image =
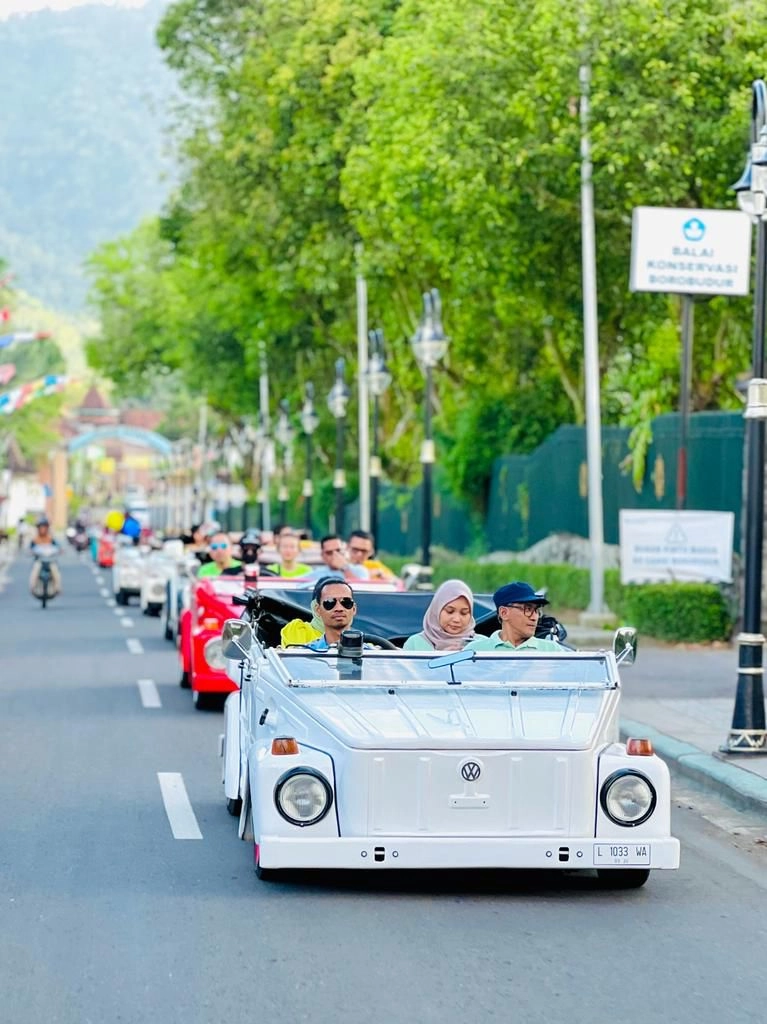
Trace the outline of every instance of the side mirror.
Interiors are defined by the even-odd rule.
[[[223,654],[227,659],[238,660],[247,655],[252,645],[253,635],[250,625],[247,621],[240,619],[228,619],[224,625],[222,633],[222,644]]]
[[[621,627],[616,630],[613,642],[613,650],[619,665],[632,665],[635,661],[638,642],[637,630],[632,627]]]

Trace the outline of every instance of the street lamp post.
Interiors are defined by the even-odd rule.
[[[723,751],[729,753],[767,753],[763,680],[763,646],[765,641],[761,627],[761,611],[764,499],[765,420],[767,416],[767,383],[765,379],[765,326],[767,306],[767,86],[761,79],[752,83],[751,138],[750,152],[742,178],[733,186],[740,208],[756,222],[756,252],[752,352],[752,379],[749,383],[746,411],[746,476],[743,627],[738,637],[739,651],[738,681],[732,722]]]
[[[335,514],[334,528],[336,533],[342,535],[344,530],[344,497],[345,487],[344,452],[346,417],[346,411],[349,398],[349,390],[344,382],[345,362],[343,358],[339,358],[335,364],[336,377],[334,385],[328,395],[328,407],[336,422],[336,462],[333,483],[335,494]]]
[[[378,512],[379,486],[382,469],[379,453],[379,398],[385,393],[391,382],[391,375],[386,365],[384,354],[384,336],[381,328],[369,332],[370,349],[371,353],[367,371],[367,381],[369,390],[373,396],[372,451],[369,470],[370,482],[370,529],[374,538],[378,540]]]
[[[441,318],[441,301],[439,292],[435,287],[423,295],[424,312],[418,328],[411,341],[416,358],[425,374],[424,435],[420,459],[422,466],[422,564],[430,567],[432,518],[432,471],[435,460],[435,449],[431,431],[432,393],[432,371],[447,352],[449,341],[443,330]]]
[[[287,483],[290,469],[292,464],[291,447],[296,432],[291,425],[289,415],[289,404],[287,399],[283,399],[279,404],[280,411],[275,431],[275,436],[282,449],[281,480],[278,496],[280,504],[280,520],[283,525],[287,523],[288,488]]]
[[[304,497],[305,529],[311,536],[312,528],[313,467],[313,435],[319,424],[319,419],[314,406],[314,386],[312,382],[307,382],[305,386],[304,401],[300,415],[302,428],[306,441],[306,462],[305,475],[302,492]]]

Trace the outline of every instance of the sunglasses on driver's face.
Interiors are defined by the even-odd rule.
[[[332,610],[338,602],[344,608],[348,610],[354,608],[354,599],[351,597],[343,597],[341,598],[335,598],[323,599],[321,603],[323,608],[327,610]]]
[[[210,546],[210,550],[217,550],[229,548],[229,544],[226,542],[222,542],[220,543],[212,543]]]

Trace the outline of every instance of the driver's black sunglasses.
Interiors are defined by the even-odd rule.
[[[324,609],[331,610],[335,607],[336,603],[340,603],[341,606],[346,609],[350,609],[354,607],[354,599],[351,597],[343,597],[341,598],[331,598],[322,600],[322,605]]]

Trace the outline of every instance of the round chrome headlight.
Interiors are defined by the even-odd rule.
[[[656,792],[650,781],[643,775],[631,769],[623,769],[612,774],[605,782],[601,791],[601,807],[609,819],[620,826],[633,827],[641,824],[649,818],[655,809],[657,798]]]
[[[333,795],[330,783],[320,772],[308,767],[297,767],[282,775],[276,785],[274,793],[275,804],[281,816],[290,823],[301,827],[316,824],[325,817],[332,805]]]
[[[204,656],[207,663],[213,670],[225,670],[227,666],[227,661],[223,654],[221,637],[214,637],[205,644],[203,650]]]

